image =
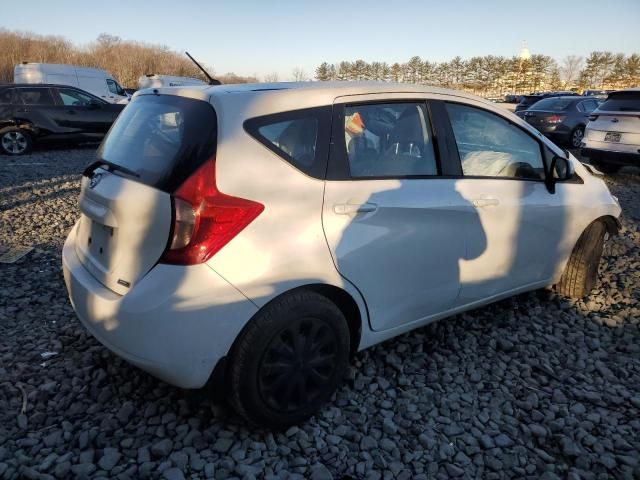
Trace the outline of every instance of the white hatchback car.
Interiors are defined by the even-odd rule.
[[[584,134],[582,154],[588,158],[599,169],[606,173],[614,173],[625,165],[640,166],[640,88],[611,92],[606,100],[591,114]]]
[[[518,293],[552,285],[566,295],[583,296],[594,286],[605,234],[617,232],[620,207],[601,178],[513,114],[480,98],[445,89],[382,83],[303,83],[163,88],[138,92],[116,121],[82,179],[79,220],[67,238],[63,252],[64,276],[73,307],[84,325],[103,344],[128,361],[170,383],[187,388],[203,387],[214,371],[221,372],[230,403],[249,421],[277,429],[310,417],[337,389],[353,353],[428,323]]]

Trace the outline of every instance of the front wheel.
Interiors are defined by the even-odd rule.
[[[581,298],[589,294],[596,284],[599,264],[603,250],[606,228],[602,221],[595,221],[589,225],[581,235],[573,250],[560,280],[555,286],[556,291],[566,296],[576,298]]]
[[[349,331],[345,317],[337,306],[325,297],[312,291],[299,291],[284,296],[263,307],[239,335],[230,352],[227,374],[229,402],[239,414],[252,423],[267,428],[282,429],[307,419],[329,400],[343,378],[348,367],[350,344]]]
[[[570,142],[572,147],[576,149],[580,147],[582,143],[584,136],[584,127],[580,126],[577,126],[572,132],[570,138]]]
[[[0,152],[7,155],[13,155],[11,156],[28,154],[32,148],[32,139],[30,134],[26,131],[17,127],[10,127],[0,130]]]

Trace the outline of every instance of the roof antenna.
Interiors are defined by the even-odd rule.
[[[220,81],[212,77],[187,51],[185,51],[185,53],[202,72],[207,78],[209,81],[209,85],[221,85]]]

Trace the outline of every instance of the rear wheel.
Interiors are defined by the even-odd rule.
[[[299,291],[280,298],[264,307],[241,333],[231,349],[227,373],[230,403],[238,413],[252,423],[269,428],[279,429],[301,422],[315,413],[322,405],[328,401],[342,380],[348,366],[350,338],[346,320],[338,307],[322,295],[308,291]]]
[[[572,132],[570,136],[570,143],[573,148],[580,148],[584,135],[584,127],[582,126],[577,126]]]
[[[19,155],[28,154],[32,148],[32,136],[26,131],[17,127],[9,127],[4,129],[0,130],[0,152],[7,155]]]
[[[600,221],[596,221],[589,225],[581,235],[573,250],[560,280],[555,287],[558,292],[569,297],[580,298],[590,293],[596,284],[599,264],[603,248],[606,229],[604,223]]]

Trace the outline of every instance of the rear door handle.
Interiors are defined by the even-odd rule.
[[[473,199],[472,204],[477,208],[482,208],[499,205],[500,201],[496,198],[481,198],[477,199]]]
[[[377,210],[377,205],[372,203],[356,204],[344,203],[346,204],[337,204],[333,206],[333,209],[336,214],[344,215],[373,212]]]

